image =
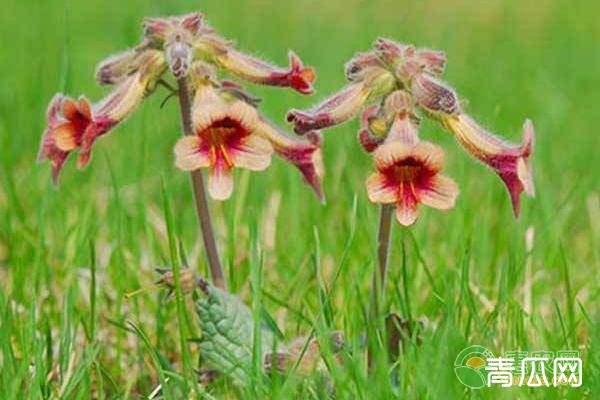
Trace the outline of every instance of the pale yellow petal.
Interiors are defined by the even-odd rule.
[[[70,151],[76,148],[77,144],[75,136],[75,128],[73,124],[69,122],[67,122],[58,126],[52,130],[52,137],[57,148],[62,151]]]
[[[389,185],[384,175],[379,173],[375,173],[370,175],[366,181],[366,185],[368,197],[370,201],[374,203],[387,204],[396,202],[397,198],[397,193],[396,189],[393,185]]]
[[[229,113],[234,119],[238,121],[247,129],[251,131],[254,130],[258,122],[259,117],[255,108],[244,102],[239,100],[232,103],[230,107]]]
[[[206,152],[200,151],[199,145],[200,143],[200,138],[196,136],[187,136],[180,139],[175,146],[174,150],[176,167],[182,170],[187,171],[196,170],[203,167],[208,167],[210,164],[210,157]]]
[[[413,156],[417,159],[422,161],[426,167],[434,172],[439,172],[443,168],[445,161],[445,157],[444,152],[441,147],[428,142],[420,142],[413,148]]]
[[[401,225],[405,226],[409,226],[415,223],[418,217],[418,212],[415,204],[410,205],[403,203],[398,203],[396,210],[396,216],[397,220]]]
[[[265,169],[270,165],[273,148],[268,140],[257,135],[250,135],[244,139],[242,144],[231,150],[229,154],[234,165],[254,171],[260,171]]]
[[[387,142],[377,148],[373,154],[376,166],[379,170],[384,169],[395,164],[399,160],[405,158],[410,155],[412,148],[408,145],[400,141],[390,141],[392,142]]]
[[[445,210],[454,207],[459,191],[458,187],[452,179],[442,175],[438,175],[432,178],[429,189],[419,190],[419,196],[420,200],[423,204],[433,208]]]
[[[208,181],[208,190],[211,197],[216,200],[225,200],[229,198],[232,194],[234,185],[231,170],[218,166],[211,170]]]

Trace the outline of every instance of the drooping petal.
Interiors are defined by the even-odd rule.
[[[519,216],[520,206],[520,194],[524,191],[531,196],[535,195],[531,174],[530,157],[533,151],[534,141],[534,128],[530,120],[526,120],[523,127],[523,142],[519,144],[510,143],[489,132],[469,116],[463,113],[457,116],[448,116],[442,119],[442,124],[453,133],[459,142],[470,154],[490,167],[497,173],[504,182],[509,192],[515,216]]]
[[[311,186],[321,201],[325,201],[321,183],[324,173],[322,158],[320,135],[316,132],[312,132],[306,135],[307,140],[303,140],[289,135],[263,117],[261,117],[255,132],[269,141],[278,155],[293,164],[299,169],[303,176],[305,181]]]
[[[234,183],[231,170],[222,164],[217,162],[210,171],[208,182],[208,190],[211,197],[216,200],[226,200],[232,195]]]
[[[433,208],[444,210],[453,208],[459,192],[458,187],[452,179],[442,175],[437,175],[428,180],[425,187],[420,187],[418,190],[419,199],[423,204]]]
[[[377,67],[371,67],[363,80],[351,84],[347,86],[339,92],[333,95],[317,106],[309,111],[291,110],[287,116],[287,121],[294,124],[294,131],[300,135],[313,130],[318,130],[340,124],[356,116],[367,101],[387,94],[393,90],[394,82],[394,78],[387,70]]]
[[[366,183],[367,192],[369,200],[374,203],[385,204],[393,203],[397,201],[397,187],[394,183],[389,181],[386,176],[380,173],[374,173],[367,178]]]
[[[411,91],[417,103],[426,111],[434,116],[456,115],[461,112],[460,102],[454,90],[444,82],[426,73],[422,73],[416,75],[412,81]]]
[[[210,166],[211,162],[210,155],[206,147],[201,147],[201,139],[197,136],[187,136],[180,139],[176,144],[174,150],[176,168],[186,171],[198,170],[197,169]]]
[[[112,92],[94,106],[94,114],[97,119],[110,119],[119,122],[132,113],[142,100],[154,87],[156,83],[166,68],[166,61],[162,52],[157,50],[149,50],[140,54],[138,62],[140,66],[136,73],[132,75],[125,80]]]
[[[273,148],[270,142],[266,139],[257,135],[253,134],[248,136],[235,146],[229,149],[229,154],[234,165],[254,171],[261,171],[267,169],[271,162],[271,156],[273,152]]]

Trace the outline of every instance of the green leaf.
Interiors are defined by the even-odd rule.
[[[206,296],[198,300],[196,304],[202,333],[199,343],[200,350],[204,366],[216,370],[231,377],[236,384],[245,384],[250,381],[252,361],[254,322],[252,311],[236,296],[210,285],[205,288]],[[275,340],[272,330],[261,328],[261,347],[263,352],[270,351],[274,348]]]

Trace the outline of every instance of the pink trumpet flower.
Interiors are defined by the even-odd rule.
[[[464,113],[457,116],[444,116],[442,120],[445,127],[453,133],[461,145],[473,156],[493,169],[499,176],[505,184],[509,192],[515,217],[520,214],[520,195],[523,191],[530,196],[535,196],[530,159],[534,146],[534,128],[531,120],[526,120],[523,126],[523,140],[521,144],[514,144],[506,141],[488,132],[469,116]]]
[[[39,160],[50,160],[53,178],[56,183],[60,172],[71,151],[79,150],[78,165],[81,169],[89,163],[93,143],[133,113],[137,106],[161,84],[175,94],[174,86],[165,80],[165,73],[168,69],[179,87],[188,88],[194,99],[191,110],[187,105],[184,113],[192,118],[194,134],[180,140],[175,147],[176,166],[184,170],[193,170],[204,167],[211,169],[208,185],[210,195],[216,199],[227,199],[233,190],[232,170],[238,167],[259,171],[269,167],[272,152],[296,166],[320,199],[324,200],[321,184],[323,173],[320,133],[315,130],[302,139],[285,133],[267,120],[255,107],[260,100],[247,93],[239,83],[217,79],[217,71],[223,71],[249,82],[281,87],[288,87],[302,94],[314,92],[313,83],[316,78],[313,67],[305,66],[296,54],[289,51],[289,67],[279,67],[236,50],[232,42],[221,37],[207,24],[202,14],[195,12],[184,15],[144,19],[143,37],[138,46],[102,60],[96,71],[96,81],[102,85],[115,85],[114,89],[102,100],[93,104],[84,97],[74,100],[62,94],[55,95],[48,108],[46,128],[42,137]]]
[[[317,106],[313,109],[307,112],[296,110],[292,110],[288,113],[287,120],[295,125],[294,131],[299,134],[304,134],[314,130],[318,130],[340,124],[352,118],[358,114],[367,101],[376,99],[386,95],[394,89],[394,83],[392,74],[383,68],[379,67],[369,67],[364,73],[364,77],[360,81],[352,83]]]
[[[418,142],[419,115],[436,120],[451,132],[466,151],[495,171],[504,182],[509,192],[515,217],[520,213],[520,195],[523,191],[533,197],[534,191],[530,160],[533,152],[534,134],[533,124],[528,120],[524,123],[523,144],[512,144],[490,133],[464,112],[456,91],[441,79],[446,63],[446,56],[444,52],[397,43],[389,39],[379,38],[374,42],[372,50],[356,54],[345,66],[345,74],[349,84],[341,90],[307,111],[293,109],[288,112],[287,120],[294,125],[294,131],[298,134],[331,127],[345,122],[362,113],[361,126],[357,137],[364,150],[373,154],[380,173],[377,178],[371,177],[369,183],[370,199],[379,202],[392,202],[391,190],[383,190],[381,185],[386,175],[387,188],[407,186],[400,182],[413,182],[414,192],[402,189],[403,193],[410,193],[412,197],[402,200],[407,206],[403,208],[401,222],[408,224],[416,218],[416,205],[422,197],[424,205],[429,201],[424,186],[415,185],[429,175],[434,183],[441,182],[440,193],[446,194],[431,205],[446,208],[453,204],[456,191],[455,183],[450,184],[446,178],[438,178],[443,154],[439,148],[425,142]],[[414,171],[410,173],[389,174],[393,171]],[[412,170],[401,167],[414,164]],[[393,185],[393,175],[397,178]]]
[[[230,197],[233,190],[233,181],[232,172],[234,168],[244,168],[254,171],[264,170],[270,165],[272,152],[275,152],[298,167],[306,180],[313,188],[319,197],[323,198],[320,184],[322,173],[320,142],[302,140],[286,135],[267,121],[252,104],[248,103],[245,97],[214,86],[211,68],[199,61],[192,73],[195,93],[192,118],[195,135],[181,138],[175,147],[176,166],[182,170],[188,171],[204,168],[210,169],[208,185],[209,194],[215,199],[224,200]]]
[[[410,97],[406,92],[396,91],[389,96],[383,108],[387,116],[391,118],[391,124],[387,138],[373,153],[375,164],[378,171],[370,176],[366,182],[367,191],[370,201],[375,203],[396,205],[396,217],[399,223],[405,226],[413,225],[418,216],[417,206],[421,203],[430,207],[445,210],[453,207],[458,193],[458,187],[452,179],[440,174],[444,164],[444,151],[439,147],[427,142],[420,142],[418,136],[418,121],[414,116]]]
[[[118,84],[114,90],[98,103],[93,105],[83,96],[76,101],[61,94],[56,95],[50,103],[47,114],[47,125],[42,138],[39,161],[47,159],[51,162],[53,171],[53,179],[56,184],[61,169],[69,154],[79,148],[78,166],[83,169],[88,163],[91,156],[91,148],[96,139],[105,134],[131,114],[141,102],[154,88],[158,78],[167,67],[162,53],[154,50],[148,50],[138,55],[135,61],[138,66],[134,72]]]

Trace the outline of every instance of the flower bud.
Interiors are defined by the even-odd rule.
[[[461,112],[460,102],[454,90],[444,82],[427,74],[424,73],[416,75],[412,82],[411,90],[417,104],[433,116],[448,115],[455,115]]]

